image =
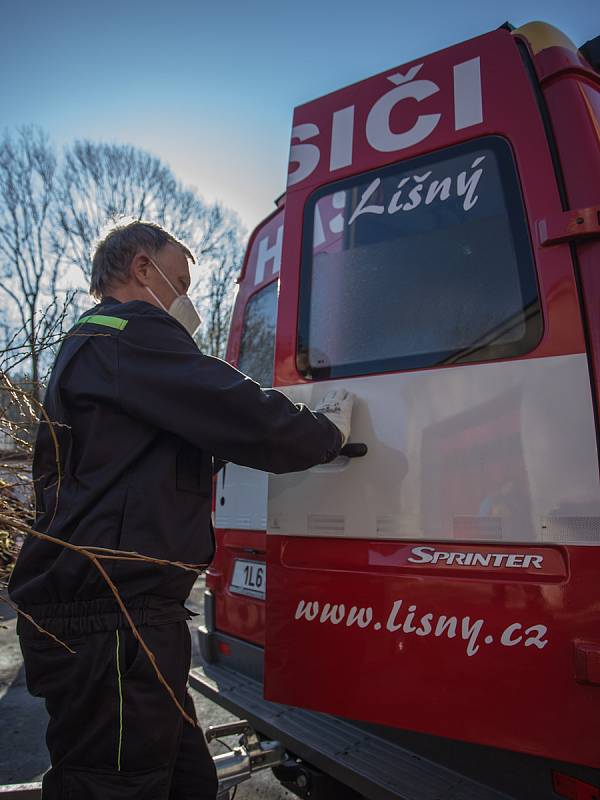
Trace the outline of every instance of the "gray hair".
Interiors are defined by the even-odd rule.
[[[102,232],[94,247],[90,285],[90,295],[100,301],[115,284],[127,282],[132,260],[140,250],[155,256],[168,243],[178,246],[194,264],[195,260],[191,250],[170,233],[156,223],[128,218],[121,218],[109,224]]]

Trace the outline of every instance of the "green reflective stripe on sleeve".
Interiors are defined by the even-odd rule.
[[[87,323],[91,323],[105,326],[120,330],[124,329],[128,323],[128,320],[112,316],[98,315],[90,315],[81,317],[77,322],[76,325]]]

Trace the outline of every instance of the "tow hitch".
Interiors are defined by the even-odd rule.
[[[280,765],[284,761],[285,755],[283,746],[278,741],[260,741],[257,734],[246,720],[242,720],[232,723],[208,727],[205,734],[208,742],[228,736],[240,736],[237,747],[231,748],[231,752],[214,757],[219,783],[217,800],[230,800],[230,790],[240,783],[252,777],[253,773]]]

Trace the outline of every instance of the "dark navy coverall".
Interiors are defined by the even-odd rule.
[[[211,490],[214,458],[276,473],[302,470],[336,457],[341,445],[341,433],[326,417],[289,402],[281,392],[264,389],[225,362],[202,354],[184,328],[167,313],[143,301],[123,303],[108,297],[65,337],[54,367],[43,404],[53,426],[41,421],[32,466],[36,497],[36,529],[75,544],[118,549],[196,565],[208,565],[214,554],[214,538],[211,521]],[[103,578],[89,561],[77,553],[29,535],[23,546],[9,584],[10,597],[20,608],[76,651],[74,656],[19,616],[18,626],[29,691],[45,699],[50,718],[47,737],[52,766],[43,781],[43,800],[117,800],[213,800],[216,792],[215,770],[200,729],[185,723],[130,630]],[[195,713],[185,685],[190,664],[189,612],[183,607],[197,574],[177,568],[135,561],[102,560],[165,677],[190,715]],[[51,428],[59,443],[59,470]]]

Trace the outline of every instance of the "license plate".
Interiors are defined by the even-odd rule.
[[[230,587],[231,592],[265,599],[266,570],[266,565],[262,562],[242,560],[236,560],[234,566]]]

